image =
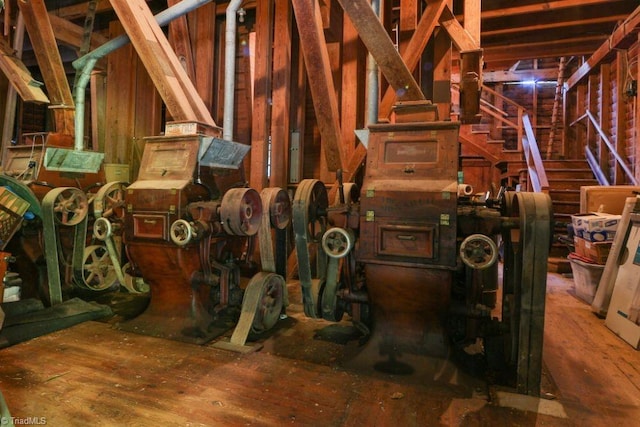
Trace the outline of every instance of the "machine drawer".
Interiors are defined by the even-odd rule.
[[[168,214],[133,214],[133,231],[134,237],[140,238],[159,239],[168,240],[168,223],[169,221]]]
[[[436,256],[435,252],[436,230],[435,226],[425,225],[420,226],[414,225],[402,225],[386,224],[379,226],[378,246],[377,251],[379,255],[399,256],[406,257],[432,259]]]

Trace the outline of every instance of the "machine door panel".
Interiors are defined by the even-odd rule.
[[[133,234],[134,238],[155,239],[169,240],[169,222],[170,218],[168,213],[163,213],[151,214],[153,213],[137,214],[132,214],[133,222]]]
[[[378,241],[377,254],[383,255],[432,259],[436,257],[436,243],[437,225],[410,225],[388,224],[380,224],[378,227]]]
[[[377,178],[411,180],[417,179],[422,180],[426,178],[439,180],[455,178],[457,173],[458,152],[457,129],[448,124],[439,125],[422,123],[417,125],[404,125],[401,129],[397,129],[397,125],[392,130],[382,125],[372,126],[368,150],[366,174],[368,178]]]

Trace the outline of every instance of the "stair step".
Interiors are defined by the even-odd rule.
[[[590,169],[564,169],[544,168],[548,178],[549,177],[569,179],[594,179],[594,175]]]
[[[593,179],[552,179],[548,179],[550,188],[559,189],[575,189],[579,190],[581,186],[598,185],[597,181]]]
[[[590,169],[586,160],[542,160],[546,170],[547,169]]]
[[[580,189],[558,189],[550,188],[548,193],[552,201],[574,201],[580,199]]]

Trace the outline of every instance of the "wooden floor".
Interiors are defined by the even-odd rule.
[[[349,361],[360,350],[356,341],[345,344],[314,338],[319,332],[332,324],[304,318],[293,284],[289,315],[262,344],[260,352],[239,354],[215,348],[211,345],[199,346],[120,331],[110,322],[91,321],[0,350],[0,387],[12,416],[21,421],[42,422],[55,426],[279,426],[286,425],[327,426],[637,426],[640,419],[640,353],[609,331],[588,305],[574,296],[572,279],[549,273],[544,353],[543,400],[517,395],[466,374],[451,361],[425,359],[425,370],[411,377],[386,375],[372,370],[352,368]]]

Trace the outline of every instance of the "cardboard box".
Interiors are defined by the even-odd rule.
[[[605,265],[613,243],[612,241],[595,242],[575,236],[574,237],[574,251],[580,256],[598,264]]]
[[[593,301],[604,269],[604,265],[592,264],[584,262],[569,255],[568,259],[569,259],[572,271],[575,288],[576,296],[590,305]]]
[[[580,189],[580,212],[606,212],[612,214],[622,214],[627,197],[636,197],[636,192],[640,193],[640,186],[617,185],[615,186],[582,186]]]
[[[613,240],[618,225],[621,219],[621,215],[604,213],[593,212],[591,213],[580,213],[571,216],[572,220],[572,224],[575,235],[584,239],[591,241],[608,241]]]

